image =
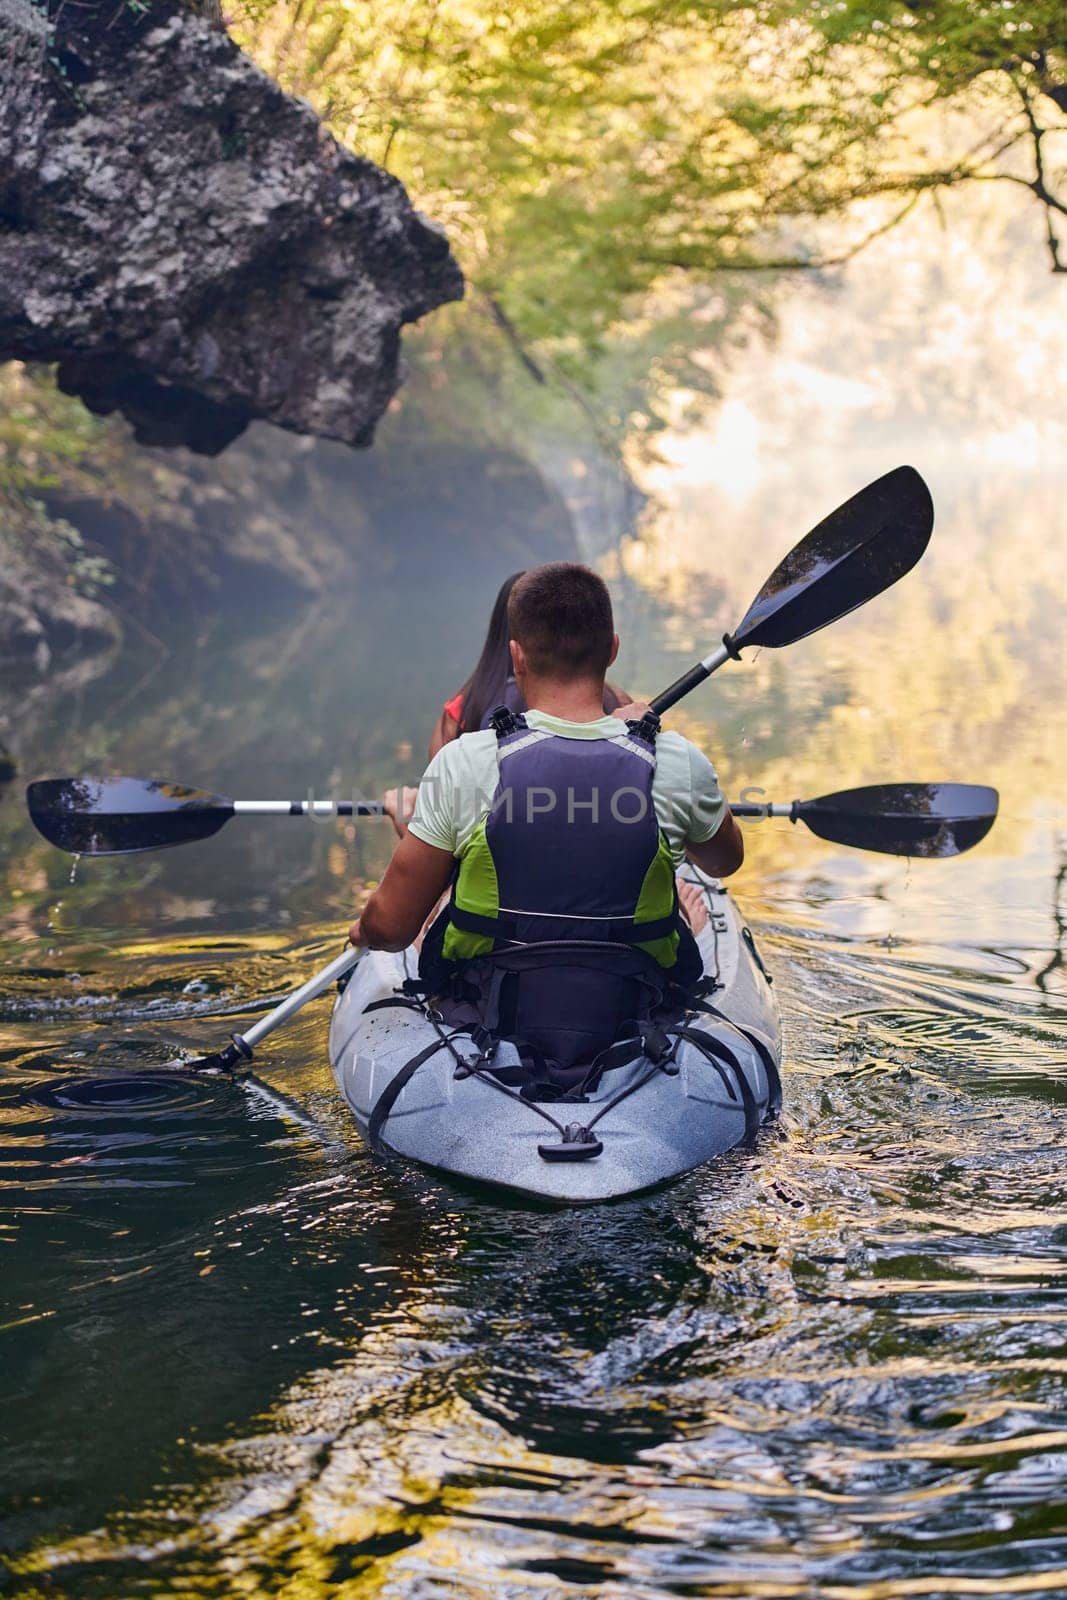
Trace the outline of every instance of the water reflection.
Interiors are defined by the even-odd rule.
[[[902,1595],[936,1563],[939,1586],[1033,1592],[1035,1575],[1053,1593],[1062,1520],[1053,1499],[1065,1448],[1062,1249],[1067,1209],[1058,1144],[1039,1097],[1007,1101],[973,1056],[971,1027],[929,1038],[883,1005],[880,981],[855,976],[864,942],[809,937],[801,919],[779,927],[772,940],[791,1018],[794,1068],[787,1135],[646,1201],[573,1216],[491,1206],[405,1169],[382,1170],[352,1149],[323,1175],[280,1180],[256,1204],[227,1207],[192,1255],[183,1290],[196,1294],[202,1262],[215,1267],[213,1333],[227,1331],[227,1365],[263,1348],[232,1296],[266,1254],[300,1298],[286,1319],[275,1301],[271,1343],[298,1350],[294,1376],[255,1422],[195,1448],[172,1446],[164,1494],[99,1534],[52,1549],[48,1575],[65,1593],[104,1594],[135,1574],[148,1592],[225,1592],[229,1573],[259,1573],[272,1591],[322,1595],[351,1580],[379,1593],[549,1594],[554,1577],[599,1592],[749,1592]],[[955,980],[964,988],[983,979],[957,952]],[[925,994],[951,997],[952,985],[931,974]],[[1019,1054],[1041,1061],[1017,1018]],[[826,985],[849,1004],[823,1010]]]

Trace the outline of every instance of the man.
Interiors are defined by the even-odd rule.
[[[743,863],[743,842],[707,757],[676,731],[656,734],[653,722],[629,728],[648,708],[634,704],[609,717],[603,714],[604,679],[619,650],[607,588],[596,573],[575,563],[555,563],[528,571],[511,590],[508,613],[514,674],[528,709],[524,720],[465,735],[441,748],[424,775],[410,820],[381,883],[350,930],[352,944],[399,952],[415,940],[434,906],[452,883],[451,901],[428,935],[422,967],[428,985],[509,947],[586,941],[590,947],[627,946],[662,973],[688,984],[700,975],[699,959],[679,911],[673,871],[685,856],[710,875],[723,877]]]

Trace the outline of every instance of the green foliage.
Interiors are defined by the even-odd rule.
[[[840,0],[812,5],[808,0],[719,0],[714,7],[721,46],[739,71],[752,64],[752,50],[738,47],[732,24],[742,20],[759,41],[763,101],[774,107],[759,161],[765,174],[778,162],[785,185],[767,191],[770,215],[816,216],[843,213],[860,201],[890,197],[905,203],[932,191],[974,182],[1015,184],[1042,208],[1051,267],[1062,272],[1057,234],[1067,213],[1067,12],[1061,0]]]
[[[308,98],[344,142],[399,176],[422,208],[446,228],[472,286],[467,307],[435,314],[407,344],[418,376],[401,401],[411,431],[466,432],[522,444],[534,459],[580,470],[593,454],[654,447],[657,428],[687,400],[715,392],[718,351],[771,310],[777,269],[816,268],[845,259],[927,197],[964,183],[1009,184],[1043,211],[1051,262],[1058,268],[1067,118],[1067,11],[1052,0],[611,0],[273,0],[245,0],[228,20],[238,40],[289,90]],[[57,490],[120,500],[148,530],[152,507],[165,499],[181,523],[181,495],[158,460],[138,469],[121,433],[24,374],[0,388],[0,493],[46,504]],[[50,539],[89,585],[103,580],[60,530]],[[189,560],[211,564],[208,539],[189,543]],[[234,135],[225,152],[235,163],[253,156]]]
[[[35,374],[18,362],[0,368],[0,531],[7,546],[33,565],[61,566],[71,587],[90,598],[114,583],[116,577],[107,558],[88,548],[82,535],[69,520],[50,511],[41,496],[53,490],[79,488],[99,496],[103,482],[99,472],[115,454],[114,433],[89,414],[80,401],[60,393],[47,373]]]
[[[38,382],[21,363],[13,363],[0,371],[0,484],[9,489],[22,491],[55,487],[64,467],[84,463],[98,443],[102,428],[78,400],[61,394],[51,383]]]
[[[417,0],[401,5],[368,0],[308,0],[301,5],[251,2],[237,36],[287,88],[309,97],[344,141],[397,174],[450,236],[476,292],[497,302],[525,341],[553,341],[572,371],[585,352],[595,356],[634,296],[642,295],[676,265],[708,271],[745,260],[757,213],[740,214],[731,201],[752,135],[729,111],[708,30],[679,0],[637,0],[611,7],[585,0],[518,0],[506,9],[484,0]]]
[[[91,597],[114,584],[115,575],[110,563],[104,556],[91,554],[86,548],[82,534],[66,519],[54,516],[48,519],[52,539],[64,557],[73,585],[78,591]],[[42,516],[47,514],[40,502],[34,502],[34,507]]]
[[[596,352],[634,301],[676,269],[705,278],[724,269],[817,262],[817,237],[796,225],[883,195],[911,196],[972,177],[1027,181],[1041,204],[1058,211],[1049,150],[1067,107],[1067,13],[1059,0],[832,0],[707,0],[699,6],[679,0],[517,0],[506,8],[480,0],[248,0],[238,36],[285,85],[311,99],[341,138],[402,178],[418,200],[448,230],[476,291],[493,296],[524,340]]]
[[[1063,0],[954,0],[702,0],[514,0],[506,9],[492,0],[246,0],[231,24],[239,40],[286,88],[311,100],[341,140],[400,177],[421,207],[447,230],[471,284],[468,308],[437,315],[415,344],[415,359],[432,362],[431,381],[450,385],[455,417],[492,432],[510,415],[562,446],[580,411],[590,435],[611,454],[653,437],[681,390],[698,397],[715,391],[718,370],[708,354],[772,306],[777,269],[815,269],[847,259],[936,190],[968,181],[1022,182],[1047,213],[1049,250],[1058,266],[1056,127],[1066,106]]]

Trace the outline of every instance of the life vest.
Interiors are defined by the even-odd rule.
[[[625,732],[608,738],[570,739],[528,726],[523,716],[501,707],[492,715],[498,741],[498,783],[485,812],[462,850],[439,949],[446,962],[468,962],[509,946],[578,941],[627,946],[643,953],[668,972],[677,964],[679,945],[678,903],[671,849],[656,816],[652,793],[656,764],[654,726],[649,722],[628,724]]]

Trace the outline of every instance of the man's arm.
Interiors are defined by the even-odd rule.
[[[742,866],[744,858],[744,841],[738,825],[727,806],[716,832],[708,840],[698,843],[687,840],[685,846],[688,859],[707,875],[720,878],[731,875]],[[614,714],[624,720],[639,720],[650,708],[646,702],[632,702],[618,709]],[[705,758],[701,754],[697,758],[705,767],[707,784],[711,786],[716,803],[723,804],[714,772]]]
[[[687,842],[686,849],[688,858],[701,870],[710,876],[721,878],[736,872],[744,861],[744,846],[741,830],[728,808],[716,832],[709,840],[699,844]]]
[[[413,942],[436,903],[449,885],[456,863],[451,852],[428,845],[408,830],[402,837],[378,888],[373,892],[361,915],[350,929],[349,938],[354,945],[390,951],[401,951]]]

